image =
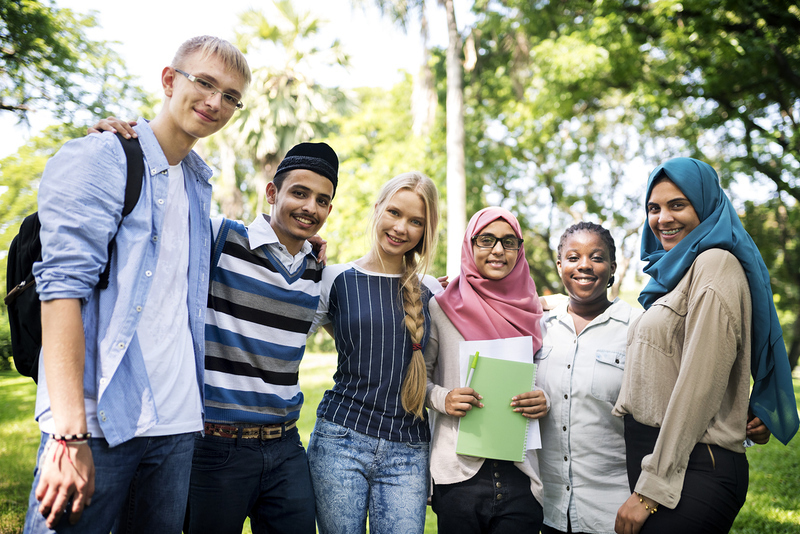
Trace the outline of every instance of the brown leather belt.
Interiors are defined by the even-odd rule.
[[[287,432],[295,428],[297,419],[285,423],[261,425],[241,426],[218,424],[206,422],[204,426],[205,434],[212,436],[228,438],[253,439],[266,440],[282,438]]]

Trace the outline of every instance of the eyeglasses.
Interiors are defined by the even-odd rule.
[[[223,92],[210,82],[204,79],[195,76],[174,67],[175,71],[185,76],[190,81],[191,81],[197,90],[208,97],[210,97],[218,93],[222,95],[221,101],[224,106],[230,109],[234,108],[239,109],[243,109],[243,104],[239,98],[229,93]]]
[[[472,239],[473,243],[480,248],[487,249],[493,249],[499,240],[504,250],[518,250],[521,246],[524,240],[516,237],[508,237],[498,238],[492,235],[481,234],[473,236]]]

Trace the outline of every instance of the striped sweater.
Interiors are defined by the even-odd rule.
[[[225,219],[216,238],[212,252],[212,267],[206,318],[205,399],[206,420],[211,422],[269,424],[284,422],[298,418],[304,398],[298,383],[298,370],[305,348],[307,335],[313,323],[319,300],[322,268],[309,253],[304,266],[290,274],[266,244],[252,248],[247,229],[241,222]],[[253,224],[265,224],[260,220]]]

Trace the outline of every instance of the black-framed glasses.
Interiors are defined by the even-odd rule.
[[[495,248],[494,247],[499,240],[504,250],[519,250],[524,240],[520,238],[510,236],[499,238],[492,235],[484,234],[480,234],[472,237],[473,243],[480,248],[487,249]]]
[[[209,81],[197,77],[179,69],[174,68],[175,71],[183,75],[191,82],[192,82],[196,89],[208,97],[211,97],[219,92],[222,96],[221,101],[224,106],[230,108],[243,109],[243,104],[241,99],[231,94],[222,91]]]

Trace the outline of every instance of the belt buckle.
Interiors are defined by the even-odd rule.
[[[259,440],[263,442],[268,440],[282,437],[283,433],[283,425],[277,428],[281,433],[274,435],[269,434],[269,430],[270,425],[259,425]]]

